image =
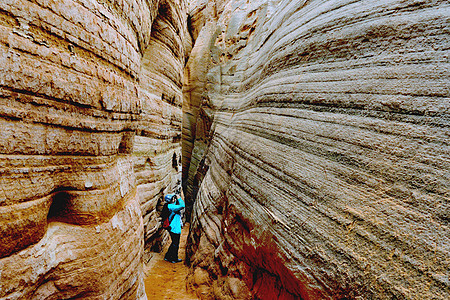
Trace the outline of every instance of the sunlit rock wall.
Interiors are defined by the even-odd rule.
[[[181,30],[185,1],[148,1],[138,0],[116,1],[58,0],[1,0],[0,8],[0,299],[146,299],[143,284],[142,260],[144,249],[144,236],[149,220],[146,194],[156,193],[171,186],[174,171],[165,177],[156,173],[173,169],[172,154],[180,151],[181,101],[157,101],[149,95],[161,92],[179,95],[181,88],[179,84],[185,47],[179,40],[186,30]],[[159,14],[166,9],[177,14],[165,25],[180,29],[177,36],[170,36],[171,30],[158,29],[166,19]],[[152,51],[165,48],[154,54],[168,72],[156,71],[155,63],[151,64]],[[144,181],[159,182],[157,186],[143,188]],[[172,86],[163,76],[176,78]],[[154,46],[156,39],[167,46]],[[159,87],[150,86],[151,79],[158,83]],[[173,58],[166,55],[169,50],[174,51]],[[145,215],[145,225],[142,217],[143,207]]]
[[[366,1],[235,1],[195,1],[190,9],[191,32],[195,42],[186,71],[183,141],[183,174],[190,203],[195,199],[188,252],[192,269],[189,283],[203,299],[277,299],[448,299],[450,295],[449,173],[450,168],[449,145],[449,6],[447,1],[370,0]]]

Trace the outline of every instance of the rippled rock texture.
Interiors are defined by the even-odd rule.
[[[181,126],[181,76],[185,60],[186,10],[185,1],[149,1],[137,0],[115,1],[59,0],[1,0],[0,5],[0,274],[0,299],[145,299],[142,266],[145,239],[152,243],[157,235],[152,218],[157,194],[172,189],[178,184]]]
[[[193,270],[189,281],[202,298],[277,299],[449,299],[450,292],[449,172],[450,168],[449,145],[449,7],[447,1],[394,0],[342,1],[231,1],[195,1],[190,9],[190,26],[195,42],[186,71],[183,141],[183,174],[190,203],[195,199],[188,252]]]

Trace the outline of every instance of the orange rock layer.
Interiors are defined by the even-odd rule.
[[[0,3],[0,293],[0,299],[145,299],[142,268],[145,238],[150,246],[164,238],[156,224],[155,207],[162,193],[174,190],[180,183],[179,159],[181,150],[181,84],[186,53],[189,49],[184,1],[149,1],[137,0],[115,1],[51,0],[5,0]]]

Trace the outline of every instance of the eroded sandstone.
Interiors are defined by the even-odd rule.
[[[186,34],[185,1],[153,1],[131,0],[127,1],[43,0],[5,0],[0,3],[0,293],[0,299],[146,299],[143,284],[142,260],[144,253],[144,238],[151,243],[164,237],[154,228],[156,223],[154,209],[160,192],[172,191],[178,184],[179,164],[174,165],[173,157],[180,158],[181,112],[181,85],[184,63],[189,44]]]
[[[449,270],[449,116],[448,38],[449,6],[445,1],[231,1],[193,1],[190,10],[191,31],[195,42],[186,70],[183,134],[183,177],[189,203],[194,203],[188,254],[193,268],[189,283],[202,298],[242,299],[448,299],[450,295]]]
[[[146,250],[158,251],[162,249],[162,243],[167,234],[161,230],[158,211],[163,199],[163,195],[181,189],[181,162],[182,84],[183,71],[186,59],[191,47],[191,42],[187,30],[186,1],[160,1],[158,11],[152,26],[152,30],[148,44],[144,51],[141,64],[139,97],[142,104],[140,116],[136,130],[137,134],[134,140],[134,164],[145,227],[145,244]]]

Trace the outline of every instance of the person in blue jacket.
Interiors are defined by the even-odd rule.
[[[165,196],[165,200],[168,204],[168,208],[170,213],[169,217],[171,229],[169,231],[171,239],[171,244],[166,254],[164,259],[169,262],[176,263],[181,262],[181,259],[178,259],[178,253],[182,226],[181,211],[185,208],[185,204],[182,198],[176,194],[169,194]]]

